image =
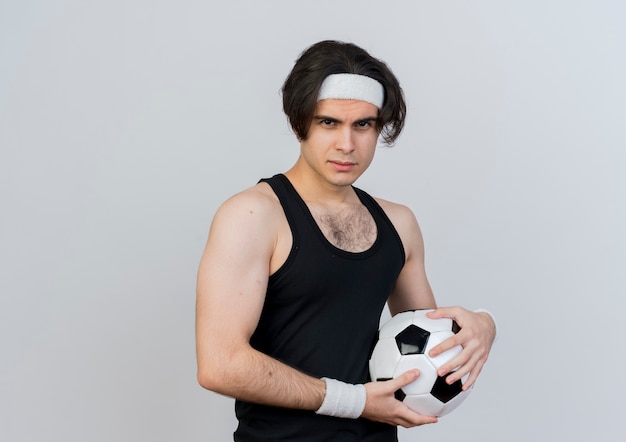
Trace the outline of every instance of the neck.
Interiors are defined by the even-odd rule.
[[[358,199],[351,185],[347,184],[343,185],[337,185],[329,182],[318,175],[305,170],[304,172],[297,162],[291,169],[284,173],[298,193],[305,202],[309,202],[326,205],[341,205],[347,203],[353,203]]]

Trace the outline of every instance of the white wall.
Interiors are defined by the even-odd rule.
[[[567,441],[608,440],[624,434],[618,415],[626,389],[621,370],[626,250],[626,184],[623,172],[626,154],[626,6],[620,1],[402,1],[232,2],[131,0],[81,1],[0,0],[0,439],[4,441],[187,441],[230,440],[235,423],[231,400],[200,389],[195,380],[194,327],[195,273],[213,212],[225,198],[264,177],[288,168],[297,156],[297,145],[280,110],[279,88],[300,51],[318,40],[332,38],[356,42],[389,63],[403,84],[409,105],[407,128],[394,149],[381,148],[373,167],[357,184],[376,195],[409,205],[417,213],[426,239],[428,272],[440,303],[490,308],[498,317],[502,336],[473,394],[462,407],[436,425],[401,432],[401,440]]]

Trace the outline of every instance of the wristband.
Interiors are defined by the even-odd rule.
[[[364,384],[350,384],[330,378],[321,378],[326,384],[326,390],[324,399],[322,404],[315,414],[354,419],[359,418],[365,407],[366,399],[366,392]]]
[[[491,318],[494,324],[495,332],[493,343],[497,342],[498,334],[498,326],[495,318],[493,314],[487,310],[485,309],[475,309],[474,312],[477,313],[484,313],[488,314]]]

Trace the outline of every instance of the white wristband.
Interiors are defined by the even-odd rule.
[[[354,419],[359,418],[365,407],[366,399],[366,392],[364,384],[350,384],[330,378],[322,378],[326,384],[326,390],[324,399],[322,404],[316,412],[318,414],[344,418]]]
[[[495,334],[493,342],[495,343],[498,337],[498,326],[495,318],[493,314],[487,310],[485,309],[477,309],[473,311],[476,313],[484,313],[488,314],[491,318],[494,324],[495,330]]]

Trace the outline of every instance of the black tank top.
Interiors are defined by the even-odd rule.
[[[315,377],[328,377],[355,384],[368,382],[368,359],[377,336],[380,316],[405,261],[404,251],[399,235],[382,209],[371,196],[357,188],[353,188],[361,202],[370,211],[377,228],[377,236],[372,246],[364,252],[348,252],[336,247],[327,240],[318,226],[305,203],[284,175],[280,174],[268,179],[260,180],[269,184],[279,199],[291,229],[293,241],[290,253],[284,264],[270,277],[264,305],[258,325],[251,339],[251,345],[259,351]],[[240,423],[234,437],[236,441],[393,441],[397,440],[395,427],[362,419],[350,420],[317,415],[312,411],[290,410],[236,401],[236,413]]]

